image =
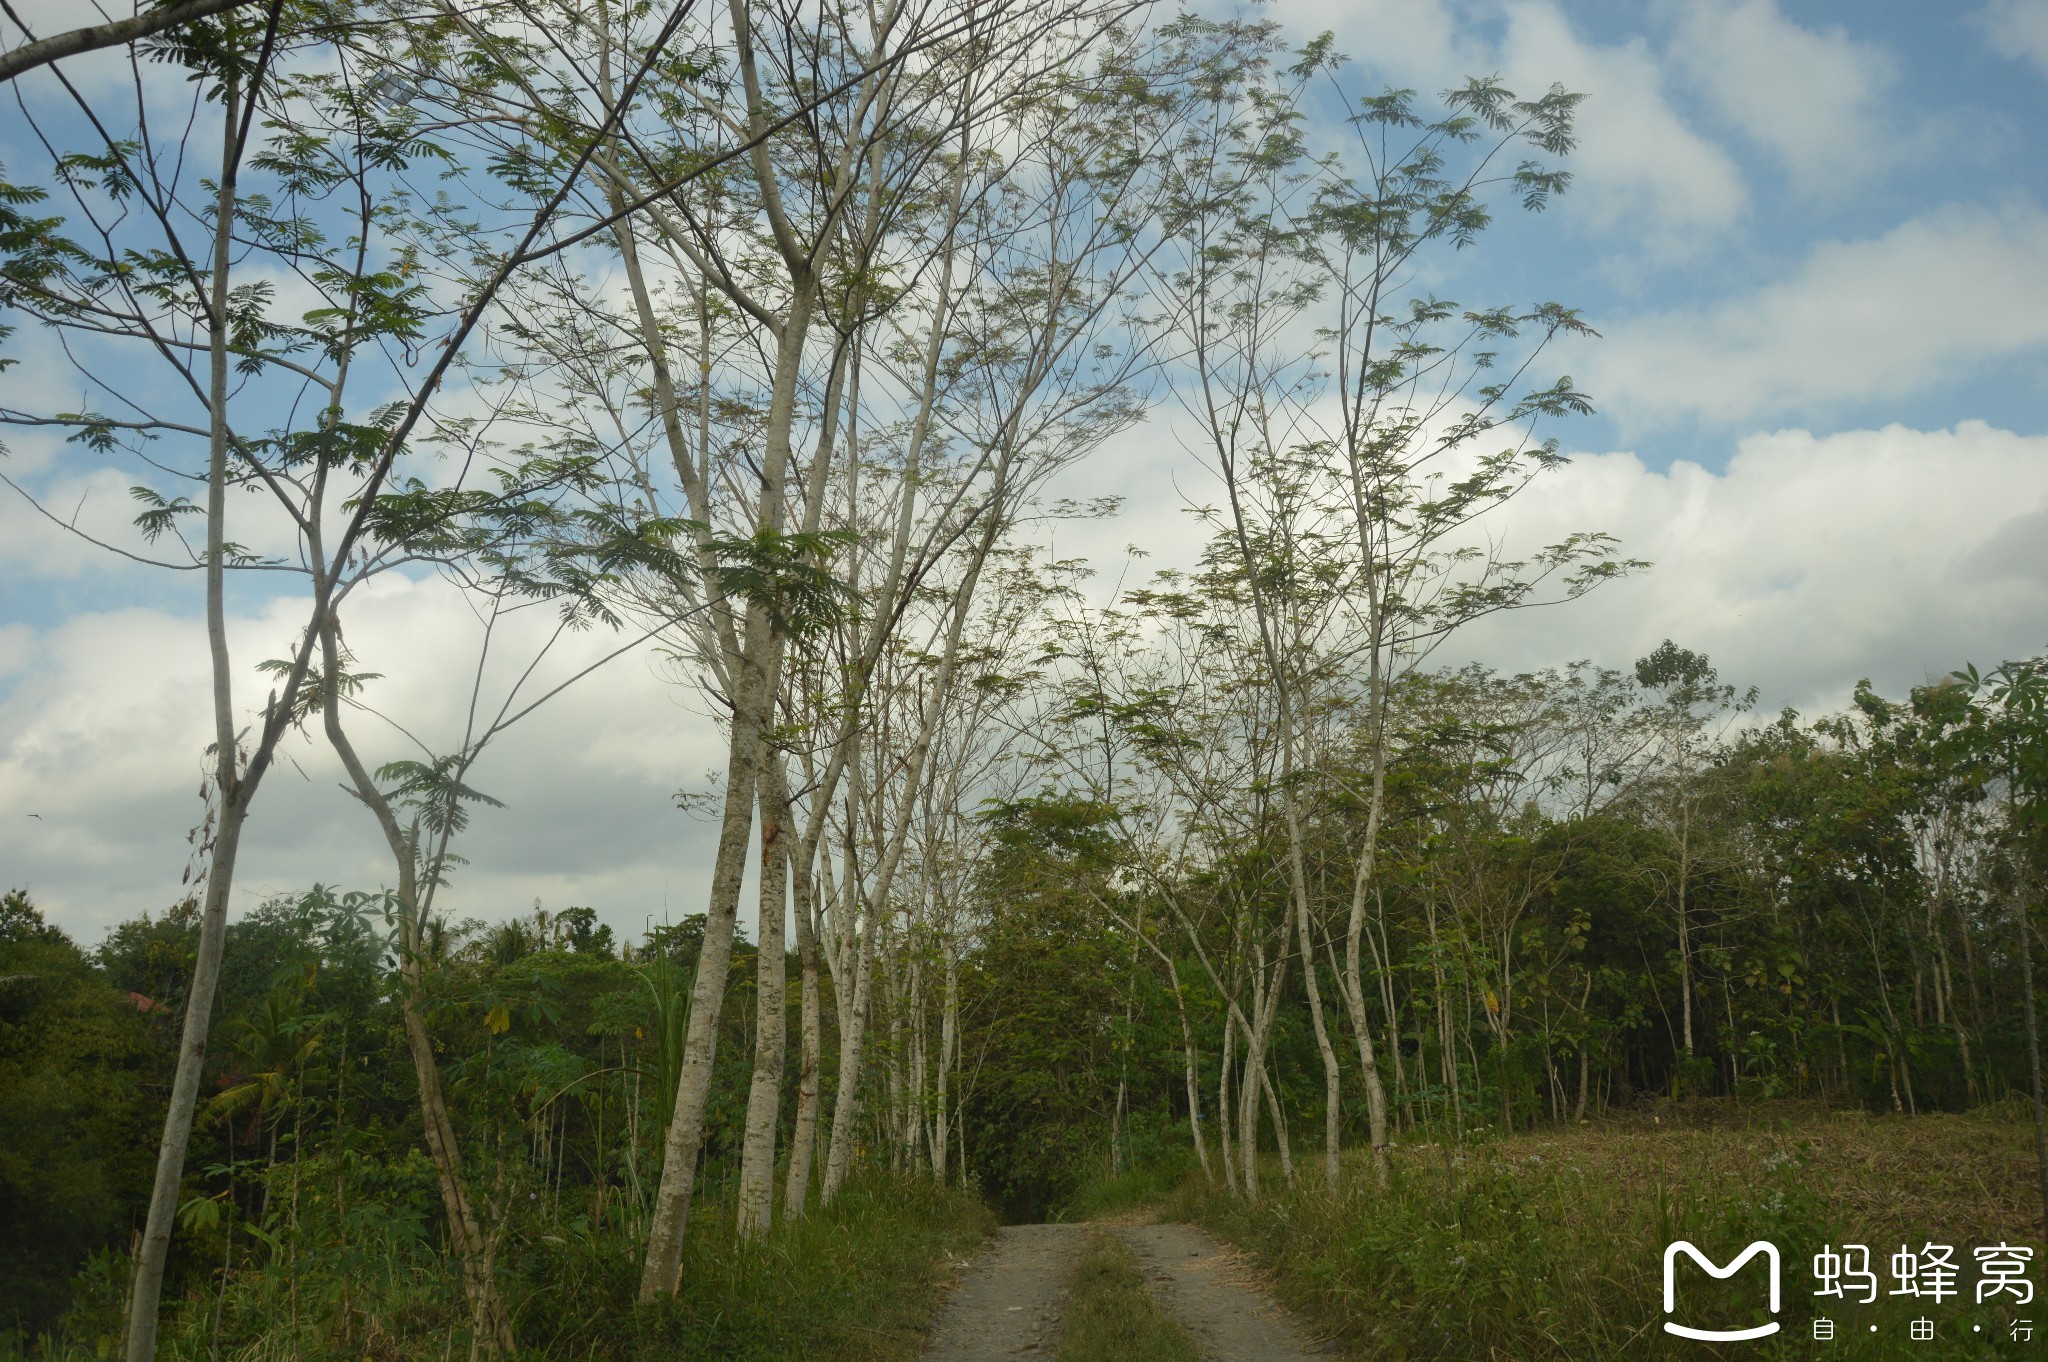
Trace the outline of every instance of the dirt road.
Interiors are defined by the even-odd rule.
[[[924,1362],[1004,1362],[1017,1358],[1051,1358],[1057,1351],[1066,1277],[1088,1234],[1086,1225],[1005,1226],[994,1243],[965,1271],[944,1313]],[[1208,1362],[1297,1362],[1320,1353],[1304,1332],[1270,1301],[1233,1252],[1195,1226],[1172,1223],[1116,1226],[1114,1231],[1132,1249],[1160,1306],[1194,1333]]]
[[[1050,1358],[1056,1352],[1061,1305],[1068,1271],[1088,1232],[1085,1225],[1045,1224],[1003,1227],[990,1247],[964,1272],[943,1314],[924,1362],[989,1362],[1021,1356]]]

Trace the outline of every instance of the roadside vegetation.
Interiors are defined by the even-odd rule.
[[[811,1204],[767,1239],[738,1241],[733,1176],[750,1050],[744,1016],[732,1016],[716,1096],[710,1186],[686,1244],[683,1288],[674,1299],[636,1305],[637,1261],[665,1083],[674,1084],[675,1000],[699,947],[690,927],[658,930],[630,963],[584,911],[449,933],[435,965],[440,988],[430,1012],[456,1119],[477,1135],[474,1156],[499,1234],[490,1246],[510,1318],[534,1358],[817,1358],[888,1362],[917,1356],[953,1264],[974,1254],[995,1222],[971,1189],[864,1167],[828,1205]],[[471,1324],[459,1267],[440,1233],[434,1169],[421,1144],[391,973],[379,953],[377,904],[321,892],[270,904],[230,928],[223,986],[228,1044],[198,1121],[198,1174],[179,1208],[182,1241],[158,1355],[173,1358],[392,1359],[467,1355]],[[0,1326],[0,1358],[98,1359],[119,1345],[128,1262],[109,1248],[148,1182],[147,1099],[170,1069],[166,1019],[181,1000],[194,935],[188,913],[129,923],[91,953],[80,951],[17,892],[0,908],[0,1116],[9,1134],[0,1155],[0,1252],[13,1319]],[[734,964],[743,997],[751,952]]]
[[[1465,1143],[1403,1145],[1384,1192],[1360,1177],[1334,1198],[1307,1182],[1258,1203],[1209,1191],[1192,1178],[1163,1206],[1249,1249],[1271,1273],[1280,1296],[1361,1358],[1908,1357],[1972,1359],[2026,1355],[2008,1331],[2015,1319],[2040,1313],[2009,1298],[1978,1307],[1965,1268],[1961,1297],[1936,1303],[1892,1297],[1886,1262],[1901,1245],[1954,1244],[1967,1265],[1970,1246],[2009,1243],[2044,1251],[2031,1198],[2031,1122],[2021,1109],[1902,1118],[1781,1103],[1749,1107],[1709,1103],[1673,1106],[1660,1115]],[[1757,1238],[1775,1242],[1784,1254],[1782,1334],[1762,1341],[1710,1346],[1663,1334],[1661,1248],[1680,1238],[1712,1251],[1719,1262]],[[1686,1311],[1718,1325],[1763,1323],[1761,1271],[1751,1268],[1724,1285],[1695,1272],[1681,1280]],[[1825,1245],[1867,1243],[1882,1287],[1876,1304],[1815,1300],[1812,1259]],[[1823,1354],[1813,1339],[1814,1316],[1831,1317],[1837,1332]],[[1933,1340],[1910,1341],[1909,1322],[1922,1316],[1937,1324]]]
[[[729,1196],[713,1203],[686,1245],[684,1287],[673,1300],[635,1304],[632,1244],[574,1221],[527,1218],[504,1280],[505,1297],[532,1358],[717,1359],[745,1362],[910,1362],[921,1355],[954,1266],[979,1250],[994,1222],[973,1196],[876,1173],[853,1181],[831,1207],[764,1242],[734,1243]],[[196,1361],[226,1356],[253,1362],[383,1362],[465,1356],[468,1322],[457,1265],[418,1236],[418,1224],[389,1225],[394,1208],[371,1204],[353,1219],[379,1221],[382,1232],[317,1245],[304,1231],[289,1234],[273,1265],[236,1271],[226,1286],[186,1291],[161,1331],[158,1356]],[[104,1358],[119,1339],[122,1298],[118,1259],[97,1260],[57,1327],[35,1338],[0,1335],[0,1358],[84,1362]]]
[[[71,939],[22,886],[0,904],[0,1336],[13,1354],[70,1358],[895,1358],[910,1354],[944,1268],[1001,1218],[1093,1213],[1192,1183],[1188,1209],[1266,1254],[1297,1297],[1389,1356],[1636,1355],[1657,1247],[1676,1232],[2036,1234],[2048,1197],[2038,986],[2048,899],[2048,656],[1934,677],[1900,695],[1845,684],[1832,714],[1758,714],[1756,690],[1680,639],[1518,671],[1466,659],[1484,620],[1543,606],[1565,641],[1574,600],[1651,567],[1597,525],[1526,543],[1506,509],[1567,462],[1559,429],[1593,408],[1561,366],[1593,326],[1510,259],[1480,271],[1495,220],[1540,212],[1569,190],[1580,92],[1478,76],[1430,93],[1376,88],[1323,36],[1109,0],[910,0],[879,6],[564,0],[194,2],[150,31],[97,26],[133,69],[119,79],[23,85],[0,193],[0,369],[32,358],[0,409],[23,496],[83,535],[68,488],[125,484],[136,515],[91,542],[203,594],[184,645],[209,657],[208,736],[199,764],[184,873],[97,943]],[[664,763],[710,735],[719,762],[673,804],[716,825],[688,916],[654,925],[651,905],[485,901],[465,854],[497,808],[499,737],[591,671],[644,648],[676,687],[675,734],[599,731],[548,797],[585,802],[618,759]],[[1186,450],[1195,541],[1168,571],[1059,559],[1054,530],[1116,509],[1070,496],[1079,466],[1137,438]],[[265,778],[294,767],[378,848],[349,885],[314,884],[314,855],[259,896],[237,878],[243,839],[328,853],[325,823],[279,830]],[[461,667],[361,626],[387,575],[473,629]],[[1106,1241],[1090,1254],[1078,1346],[1133,1347],[1130,1267]],[[1706,1099],[1739,1120],[1671,1130],[1661,1113]]]
[[[1137,1258],[1110,1229],[1099,1225],[1091,1229],[1086,1246],[1075,1262],[1068,1284],[1069,1295],[1063,1310],[1058,1362],[1197,1362],[1202,1354],[1191,1332],[1165,1312],[1148,1287]]]

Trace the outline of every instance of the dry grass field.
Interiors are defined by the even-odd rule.
[[[1176,1207],[1254,1252],[1284,1298],[1360,1358],[2012,1358],[2042,1355],[2048,1300],[2021,1306],[2008,1295],[1978,1304],[1973,1247],[2009,1244],[2033,1249],[2028,1274],[2036,1291],[2046,1282],[2031,1126],[2021,1110],[1890,1118],[1789,1104],[1667,1108],[1656,1115],[1464,1145],[1406,1144],[1397,1150],[1390,1188],[1377,1190],[1363,1154],[1350,1156],[1348,1188],[1336,1199],[1306,1182],[1252,1205],[1187,1185]],[[1756,1238],[1772,1241],[1783,1254],[1781,1333],[1760,1342],[1713,1345],[1676,1340],[1662,1333],[1662,1250],[1684,1238],[1722,1262]],[[1891,1255],[1931,1243],[1955,1246],[1960,1293],[1937,1303],[1892,1295]],[[1824,1247],[1867,1244],[1880,1295],[1873,1304],[1814,1296],[1813,1256]],[[1687,1308],[1743,1324],[1767,1321],[1753,1269],[1726,1283],[1681,1279]],[[2020,1317],[2037,1325],[2032,1345],[2008,1336]],[[1914,1318],[1932,1321],[1933,1339],[1909,1338]],[[1835,1338],[1815,1340],[1815,1318],[1832,1319]]]

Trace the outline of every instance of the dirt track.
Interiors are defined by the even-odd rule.
[[[1003,1362],[1015,1358],[1051,1358],[1057,1351],[1066,1277],[1088,1234],[1086,1225],[1006,1226],[992,1245],[964,1272],[943,1314],[924,1362]],[[1162,1308],[1191,1329],[1209,1362],[1296,1362],[1321,1352],[1267,1297],[1234,1253],[1199,1228],[1184,1224],[1117,1225],[1113,1230],[1131,1249]]]
[[[1047,1225],[1004,1226],[993,1243],[963,1274],[939,1322],[926,1362],[988,1362],[1020,1356],[1051,1357],[1056,1350],[1066,1274],[1086,1238],[1086,1225]]]

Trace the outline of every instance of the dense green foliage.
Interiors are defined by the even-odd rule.
[[[1953,733],[1966,717],[1954,683],[1893,703],[1860,689],[1850,712],[1808,723],[1797,716],[1687,733],[1684,765],[1671,756],[1672,703],[1656,686],[1586,669],[1508,678],[1479,669],[1415,677],[1398,692],[1378,884],[1367,925],[1380,992],[1370,1017],[1399,1127],[1467,1131],[1565,1123],[1674,1096],[1813,1097],[1885,1111],[1959,1110],[2029,1090],[2019,914],[2040,933],[2042,844]],[[1213,832],[1203,857],[1148,893],[1134,871],[1159,845],[1119,834],[1139,820],[1093,801],[1051,794],[1003,810],[987,963],[1013,988],[1088,1006],[1091,1025],[1070,1022],[1050,1044],[1072,1048],[1086,1035],[1131,1036],[1131,1110],[1185,1123],[1187,1109],[1162,955],[1133,947],[1137,927],[1174,957],[1211,1090],[1223,1013],[1194,943],[1222,970],[1252,967],[1244,935],[1280,912],[1278,813],[1229,838]],[[1347,889],[1342,858],[1360,830],[1343,771],[1315,772],[1308,841],[1323,930],[1336,933]],[[1275,1024],[1274,1069],[1289,1127],[1313,1126],[1322,1090],[1297,973]],[[1090,972],[1063,957],[1083,936],[1067,922],[1095,922],[1094,958],[1129,962],[1150,977],[1111,994],[1089,991]],[[1007,961],[1025,939],[1002,924],[1027,911],[1034,929],[1063,936],[1038,945],[1029,968]],[[1121,1048],[1095,1060],[1098,1093],[1113,1093],[1125,1060]],[[1363,1133],[1362,1100],[1343,1114],[1349,1136]],[[1094,1109],[1097,1132],[1107,1135],[1106,1095]],[[1329,959],[1322,961],[1325,998],[1336,993]]]
[[[693,1227],[685,1291],[674,1307],[636,1313],[637,1248],[659,1158],[660,1117],[674,1089],[661,1044],[663,1011],[680,1005],[673,979],[694,969],[698,921],[657,929],[624,959],[586,909],[443,927],[430,1014],[474,1173],[487,1192],[502,1242],[499,1267],[526,1345],[540,1356],[894,1357],[908,1355],[931,1311],[930,1274],[980,1241],[987,1215],[971,1195],[871,1176],[769,1242],[734,1249],[730,1206],[712,1205]],[[396,1015],[383,898],[316,889],[296,899],[272,901],[231,928],[222,998],[224,1043],[210,1066],[180,1219],[168,1356],[203,1356],[227,1345],[298,1357],[410,1356],[468,1328]],[[23,1343],[46,1338],[51,1356],[93,1355],[119,1333],[125,1243],[148,1185],[161,1092],[176,1034],[166,1005],[124,987],[137,982],[178,997],[196,928],[187,909],[121,924],[88,956],[17,892],[7,897],[0,949],[0,1113],[4,1113],[5,1329]],[[733,1175],[744,1108],[752,1006],[731,1008],[706,1157],[715,1199]],[[734,992],[750,1001],[751,952],[734,959]]]
[[[1172,1006],[1154,973],[1132,957],[1133,943],[1083,890],[1106,866],[1101,811],[1052,799],[1033,799],[991,810],[987,822],[993,834],[976,890],[987,910],[964,984],[964,1145],[983,1192],[1012,1220],[1040,1220],[1060,1206],[1079,1184],[1132,1162],[1152,1163],[1185,1140],[1161,1095],[1177,1045]]]
[[[146,1191],[153,1108],[146,1090],[163,1082],[163,1012],[144,1013],[61,932],[43,923],[25,894],[13,890],[0,903],[0,1132],[0,1282],[6,1283],[8,1323],[41,1323],[55,1318],[68,1305],[71,1277],[93,1252],[119,1245],[133,1207]]]

